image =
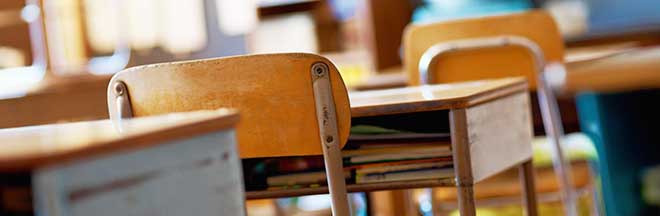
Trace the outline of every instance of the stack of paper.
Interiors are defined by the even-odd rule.
[[[371,126],[360,125],[354,126],[346,148],[351,149],[342,151],[345,170],[351,171],[353,180],[357,183],[370,183],[413,180],[448,178],[453,176],[452,155],[448,133],[421,133],[407,132]]]
[[[418,133],[384,128],[376,126],[359,125],[352,127],[348,142],[342,151],[344,174],[349,184],[358,184],[448,178],[453,177],[452,154],[449,135],[445,133]],[[326,179],[323,156],[306,156],[304,157],[289,157],[243,160],[246,186],[248,190],[273,190],[289,188],[300,188],[326,186]]]

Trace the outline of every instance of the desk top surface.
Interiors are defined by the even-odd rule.
[[[130,149],[143,148],[169,142],[173,140],[188,138],[221,130],[231,128],[238,122],[238,114],[235,110],[221,109],[212,111],[201,111],[131,119],[122,121],[116,129],[111,120],[104,120],[44,125],[14,128],[0,129],[0,171],[20,171],[92,156]]]
[[[660,46],[653,48],[641,48],[630,50],[600,58],[590,60],[570,62],[566,65],[567,69],[567,73],[565,83],[561,90],[567,92],[593,91],[602,92],[610,92],[625,91],[643,89],[660,88]]]
[[[527,90],[527,84],[524,78],[505,78],[503,79],[486,80],[448,84],[441,84],[399,88],[392,89],[355,92],[349,94],[351,106],[351,113],[353,117],[373,116],[439,110],[444,110],[458,108],[464,108],[495,99],[518,92]]]
[[[571,94],[583,91],[612,92],[656,88],[660,88],[660,47],[644,48],[632,47],[625,44],[612,46],[591,48],[587,49],[575,49],[573,53],[569,51],[565,57],[567,72],[564,83],[560,90],[563,92]],[[355,87],[360,90],[380,89],[405,86],[407,82],[407,78],[404,72],[400,72],[383,75],[379,74],[369,78],[364,84]]]

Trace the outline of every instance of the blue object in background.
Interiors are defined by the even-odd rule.
[[[356,12],[357,4],[361,1],[353,0],[330,0],[329,2],[334,14],[336,18],[343,21],[352,18],[355,14],[355,10]]]
[[[642,171],[649,166],[660,164],[660,102],[660,90],[646,90],[640,91],[602,94],[596,93],[582,93],[575,98],[582,131],[590,137],[595,144],[599,158],[598,167],[602,183],[602,193],[605,211],[607,216],[652,215],[660,215],[658,208],[645,204],[642,199],[641,189]]]
[[[656,0],[582,0],[587,3],[589,12],[589,34],[624,32],[634,30],[657,29],[660,24],[660,1]]]
[[[528,0],[424,0],[425,4],[417,8],[414,12],[412,18],[413,22],[427,22],[438,21],[461,18],[506,13],[524,11],[533,8],[532,2]]]

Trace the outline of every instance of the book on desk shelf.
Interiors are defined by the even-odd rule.
[[[451,157],[451,150],[449,146],[443,145],[425,145],[423,146],[397,147],[361,149],[353,150],[349,150],[342,152],[344,159],[344,164],[357,164],[378,162],[393,161],[409,160],[430,158]]]
[[[352,128],[346,148],[342,152],[345,169],[353,171],[353,179],[356,184],[429,179],[453,177],[452,152],[448,133],[438,132],[419,133],[403,130],[398,130],[369,125],[359,125]]]
[[[409,131],[389,129],[376,126],[357,126],[358,130],[351,129],[348,141],[342,152],[345,178],[349,184],[359,184],[414,180],[421,180],[439,178],[447,178],[453,176],[452,155],[449,134],[437,132],[418,133]],[[246,178],[251,177],[258,179],[246,179],[246,185],[250,191],[252,185],[254,189],[276,190],[296,188],[315,187],[326,185],[326,178],[322,156],[307,156],[303,157],[268,158],[256,163],[251,162],[253,169],[246,169]],[[254,172],[262,173],[256,176]]]
[[[373,183],[389,182],[400,181],[410,181],[415,180],[436,179],[454,177],[454,172],[452,167],[448,167],[446,168],[436,168],[413,170],[409,170],[390,172],[381,173],[359,174],[356,175],[356,184]]]
[[[300,185],[315,185],[313,184],[323,185],[325,184],[326,178],[325,171],[317,171],[313,172],[308,172],[289,174],[283,175],[271,176],[267,177],[267,184],[271,187],[289,186]],[[345,178],[350,178],[351,172],[344,172]]]
[[[413,160],[412,163],[404,163],[392,165],[382,166],[363,167],[355,170],[356,175],[361,175],[380,173],[397,172],[401,171],[414,170],[419,170],[435,168],[444,168],[453,166],[451,161],[434,161],[426,162],[423,160]]]

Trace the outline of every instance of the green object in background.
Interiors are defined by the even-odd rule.
[[[644,201],[648,204],[660,207],[660,165],[656,165],[656,166],[648,168],[643,171],[642,180],[642,193]]]
[[[572,133],[564,136],[563,141],[563,149],[568,160],[571,161],[578,161],[583,160],[592,162],[596,162],[598,160],[598,156],[594,144],[589,137],[582,133]],[[533,151],[533,164],[537,167],[544,167],[552,165],[552,147],[546,137],[537,137],[532,141]]]
[[[392,129],[376,126],[368,125],[355,125],[350,128],[350,134],[359,134],[363,135],[376,134],[391,134],[404,133],[407,131],[404,131]]]
[[[521,205],[509,205],[505,206],[485,207],[478,207],[475,215],[484,216],[523,216],[523,209]],[[538,203],[538,216],[552,216],[563,215],[563,208],[560,202],[547,202],[543,203]],[[590,214],[591,198],[587,196],[583,196],[578,199],[577,208],[578,206],[578,216],[588,216],[593,214]],[[460,214],[457,210],[450,212],[450,216],[460,216]]]

